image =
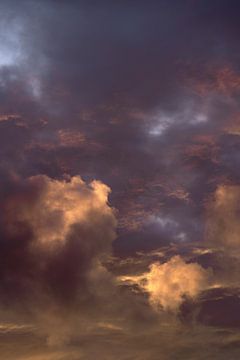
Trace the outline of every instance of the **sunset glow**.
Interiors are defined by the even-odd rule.
[[[240,169],[240,101],[239,22],[240,2],[236,0],[126,0],[122,1],[50,0],[2,0],[0,4],[0,360],[240,360]]]

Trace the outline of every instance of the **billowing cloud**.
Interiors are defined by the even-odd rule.
[[[150,271],[139,276],[134,276],[130,277],[126,276],[122,277],[122,281],[129,281],[133,283],[137,283],[140,287],[149,294],[149,300],[154,309],[176,312],[186,297],[192,298],[192,299],[198,296],[200,292],[207,288],[211,282],[211,274],[210,270],[206,270],[196,263],[187,263],[178,254],[165,263],[154,263],[150,265]]]
[[[11,196],[6,202],[4,215],[7,220],[8,231],[13,233],[18,230],[15,223],[26,223],[30,225],[33,232],[35,242],[45,243],[49,247],[56,242],[62,242],[67,241],[67,237],[70,233],[74,225],[79,224],[85,228],[90,221],[93,227],[97,227],[106,221],[113,221],[110,224],[110,231],[106,239],[106,249],[114,237],[114,216],[111,209],[107,204],[107,200],[110,189],[105,185],[97,181],[93,181],[88,187],[80,177],[76,176],[62,181],[50,179],[46,176],[36,176],[26,180],[26,185],[30,188],[36,189],[37,200],[26,197],[24,200],[24,195],[20,194]],[[102,240],[101,235],[98,239]]]
[[[192,298],[196,297],[202,290],[208,286],[209,276],[208,272],[201,267],[200,265],[192,263],[187,264],[180,256],[175,256],[166,263],[162,264],[158,263],[152,264],[150,268],[150,272],[146,275],[146,282],[145,289],[149,292],[150,298],[150,303],[157,308],[161,307],[166,310],[176,311],[180,305],[184,301],[184,297],[188,296]]]
[[[0,228],[1,236],[0,247],[1,251],[0,260],[0,311],[7,314],[16,311],[31,320],[39,322],[46,333],[51,333],[52,329],[58,325],[58,329],[53,331],[54,336],[52,341],[62,340],[74,328],[73,324],[79,323],[81,317],[89,317],[86,313],[88,308],[95,303],[99,306],[108,295],[113,286],[111,276],[101,262],[111,254],[111,244],[115,237],[116,220],[113,209],[108,205],[108,196],[110,189],[100,181],[94,181],[88,185],[78,176],[61,180],[56,180],[41,175],[23,180],[18,178],[8,179],[8,186],[2,182],[1,195],[1,217]]]

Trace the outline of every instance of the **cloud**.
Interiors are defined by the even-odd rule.
[[[97,181],[93,181],[88,187],[80,177],[76,176],[63,181],[55,180],[40,175],[27,179],[27,186],[37,190],[37,201],[34,202],[35,199],[29,198],[24,199],[22,195],[13,196],[8,199],[6,204],[5,215],[8,219],[8,229],[10,233],[19,230],[12,224],[21,223],[26,223],[30,225],[34,236],[34,242],[45,244],[50,247],[57,242],[66,242],[68,236],[71,232],[74,225],[81,225],[83,228],[87,226],[89,222],[97,227],[109,217],[112,221],[112,229],[107,238],[110,245],[114,235],[114,220],[112,210],[107,204],[107,200],[110,189],[105,185]],[[12,223],[9,219],[13,220]]]
[[[206,233],[207,239],[212,245],[229,251],[233,250],[238,249],[240,242],[240,225],[239,221],[240,201],[240,187],[237,185],[226,185],[222,184],[224,185],[219,185],[215,192],[209,201],[207,207],[207,220]]]
[[[126,281],[135,282],[145,291],[149,294],[149,301],[153,308],[158,311],[163,311],[177,312],[180,306],[184,301],[185,298],[194,298],[198,296],[200,292],[207,288],[210,284],[211,272],[206,270],[196,263],[186,263],[181,256],[177,255],[166,262],[162,264],[158,262],[151,264],[149,272],[143,274],[139,276],[127,277],[129,276],[122,277],[122,280]]]
[[[207,67],[205,77],[204,79],[199,79],[199,83],[197,81],[194,87],[197,92],[202,96],[208,96],[212,93],[224,95],[228,97],[234,96],[237,93],[239,93],[240,85],[240,78],[238,72],[234,71],[234,69],[227,65],[223,65],[225,66],[215,69]]]
[[[225,233],[238,233],[237,216],[230,214],[235,205],[228,205],[226,212],[216,209],[216,202],[213,198],[208,204],[207,220],[209,224],[207,246],[212,252],[201,254],[191,254],[192,241],[201,246],[205,227],[205,202],[225,176],[239,183],[238,126],[240,80],[237,57],[239,44],[239,3],[234,0],[231,6],[226,0],[210,4],[206,1],[138,1],[137,7],[130,2],[113,2],[106,0],[91,3],[84,1],[14,1],[1,1],[0,10],[0,98],[1,102],[0,129],[0,166],[6,170],[0,177],[0,315],[6,317],[7,323],[37,323],[43,334],[50,334],[48,342],[54,344],[78,334],[89,346],[88,358],[95,358],[106,351],[106,337],[110,347],[116,348],[116,334],[100,336],[98,346],[95,336],[97,324],[111,324],[112,328],[126,330],[127,335],[119,339],[119,349],[108,358],[151,358],[168,357],[160,347],[161,334],[157,334],[155,344],[138,338],[132,351],[125,346],[136,334],[136,329],[152,329],[152,318],[167,318],[169,310],[176,313],[186,297],[196,297],[209,283],[209,275],[200,265],[213,268],[215,278],[229,284],[229,278],[238,279],[239,264],[224,256],[216,254],[213,248],[219,246],[236,249],[237,245],[227,243]],[[136,286],[115,286],[114,273],[104,260],[112,253],[112,244],[116,255],[121,255],[121,261],[115,259],[124,274],[144,274],[136,280],[143,292]],[[159,256],[147,257],[145,251],[174,243],[173,247],[162,256],[158,264]],[[112,190],[111,203],[119,212],[118,239],[114,243],[116,222],[113,209],[106,203],[110,191],[103,183],[109,184]],[[180,351],[179,358],[197,358],[188,350],[200,348],[192,344],[186,347],[187,356]],[[72,175],[79,173],[86,179],[101,179],[89,184]],[[4,179],[12,169],[22,177]],[[137,264],[136,250],[143,250],[143,261]],[[132,255],[132,262],[125,262],[127,254]],[[152,308],[167,310],[156,314]],[[65,172],[71,176],[61,181]],[[183,258],[170,258],[179,253]],[[201,351],[200,356],[211,357]],[[222,223],[227,230],[221,231]],[[148,272],[149,263],[154,263]],[[152,307],[148,303],[147,291]]]
[[[197,296],[200,292],[208,286],[209,282],[209,273],[199,265],[195,263],[187,263],[179,256],[175,256],[168,261],[169,262],[163,264],[157,263],[151,265],[150,271],[146,276],[146,280],[145,289],[149,292],[150,298],[150,303],[156,308],[162,308],[165,310],[176,311],[183,301],[185,296],[193,298]]]
[[[51,338],[50,342],[62,341],[74,330],[79,322],[86,323],[90,317],[99,316],[99,309],[114,289],[112,277],[102,263],[111,253],[111,246],[115,236],[116,221],[114,211],[108,204],[108,196],[110,189],[104,184],[98,181],[94,181],[89,184],[85,183],[79,176],[69,177],[63,180],[56,180],[40,175],[25,179],[10,177],[6,183],[2,179],[0,211],[1,215],[0,228],[1,237],[0,244],[0,311],[7,314],[16,312],[16,318],[23,316],[29,321],[37,322],[44,333],[50,333]],[[91,306],[96,306],[96,310],[89,313]]]

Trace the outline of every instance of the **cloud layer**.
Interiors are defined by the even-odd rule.
[[[9,335],[0,333],[0,351],[5,360],[12,358],[10,352],[2,343],[18,339],[16,348],[23,351],[19,358],[35,358],[92,359],[101,356],[105,359],[206,359],[239,358],[239,319],[233,314],[239,312],[239,235],[240,133],[239,0],[200,0],[104,1],[3,0],[0,4],[0,318],[0,330],[9,328]],[[27,346],[20,330],[22,326],[29,331],[32,343]],[[28,349],[35,344],[44,349],[44,354]],[[51,350],[45,347],[46,334]]]

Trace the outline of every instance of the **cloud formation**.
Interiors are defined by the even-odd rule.
[[[179,307],[184,300],[184,297],[194,298],[204,289],[209,285],[209,273],[199,265],[195,263],[187,263],[179,256],[175,256],[166,263],[162,264],[158,263],[152,264],[149,272],[146,276],[146,283],[144,287],[149,294],[150,298],[150,302],[154,308],[163,308],[164,310],[177,311]]]
[[[102,298],[108,297],[108,289],[113,288],[111,276],[101,262],[111,254],[111,246],[115,236],[116,221],[113,209],[108,204],[108,196],[110,189],[100,181],[94,181],[88,185],[79,176],[69,177],[64,180],[56,180],[41,175],[25,179],[13,178],[8,182],[8,187],[1,187],[1,217],[0,230],[1,234],[0,249],[0,292],[1,296],[0,310],[6,309],[6,313],[15,311],[28,317],[30,314],[30,321],[40,320],[46,331],[51,333],[51,326],[62,323],[61,316],[65,320],[54,333],[57,337],[60,331],[62,337],[71,330],[72,326],[66,324],[77,310],[78,314],[75,318],[77,323],[86,309],[95,303],[101,304]]]
[[[212,197],[209,200],[207,207],[207,220],[206,235],[207,239],[212,245],[224,249],[222,250],[230,251],[238,249],[240,242],[240,225],[239,221],[240,203],[240,187],[237,185],[229,185],[225,184],[219,185]]]
[[[162,263],[157,262],[150,265],[149,271],[141,275],[133,276],[124,276],[120,279],[134,284],[135,283],[143,290],[147,292],[149,296],[149,302],[154,309],[158,311],[168,311],[176,313],[186,298],[194,299],[211,284],[211,271],[203,268],[197,263],[187,263],[181,256],[177,255],[166,262]]]
[[[93,181],[88,187],[80,177],[76,176],[62,181],[54,180],[42,175],[30,178],[26,180],[26,186],[37,191],[36,195],[37,199],[25,198],[20,194],[7,199],[5,213],[5,217],[8,219],[9,231],[18,231],[11,224],[27,222],[31,228],[35,241],[50,247],[56,242],[65,242],[74,225],[78,224],[80,226],[87,227],[89,222],[97,227],[102,223],[109,218],[112,222],[108,236],[106,236],[106,250],[108,243],[111,244],[114,235],[114,216],[112,210],[107,204],[107,200],[110,189],[105,185],[98,181]],[[103,239],[99,236],[99,242]]]
[[[209,339],[204,355],[197,352],[200,340],[189,339],[189,334],[178,339],[183,326],[166,346],[161,319],[177,318],[187,300],[206,310],[206,320],[212,311],[208,289],[211,283],[211,274],[205,269],[212,268],[215,282],[228,287],[239,286],[238,234],[240,230],[238,225],[240,125],[239,4],[238,0],[203,0],[103,1],[1,0],[0,5],[0,291],[0,318],[12,324],[37,324],[43,334],[50,334],[48,343],[58,343],[81,333],[80,345],[75,354],[67,353],[64,358],[95,358],[101,356],[107,359],[128,357],[141,359],[170,358],[232,358],[222,350],[222,336],[216,353]],[[135,283],[117,283],[115,274],[127,276]],[[221,292],[223,308],[232,306],[225,298],[228,292]],[[118,226],[113,207],[118,209]],[[216,319],[223,310],[220,304]],[[0,348],[5,359],[9,355]],[[106,349],[106,338],[111,349]],[[53,357],[62,357],[58,351]],[[175,331],[171,323],[171,335]],[[85,181],[74,174],[80,174]],[[146,344],[142,339],[147,335]]]

